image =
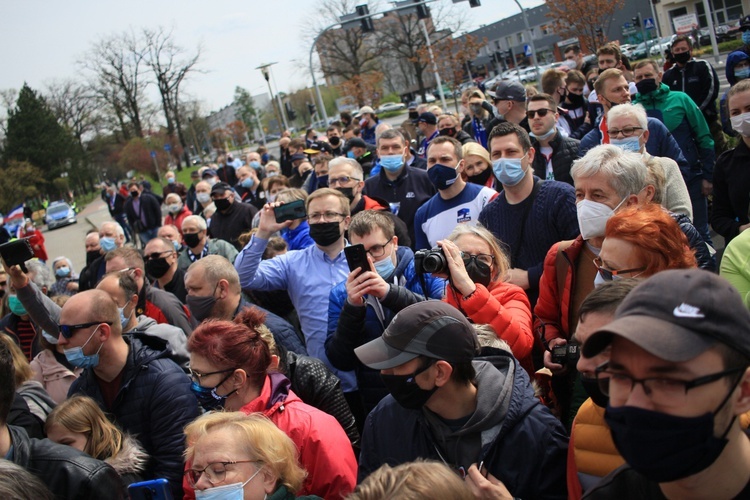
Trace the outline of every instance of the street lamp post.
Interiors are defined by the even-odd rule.
[[[315,38],[309,52],[309,68],[319,105],[321,111],[326,124],[328,124],[328,117],[324,102],[316,79],[312,61],[313,52],[321,36],[322,36],[329,30],[337,26],[338,26],[338,23],[327,27],[318,34]]]
[[[525,28],[527,32],[529,40],[529,44],[532,52],[532,56],[534,59],[534,64],[538,86],[541,91],[541,77],[539,68],[538,63],[538,55],[536,51],[526,12],[526,11],[520,4],[519,0],[514,0],[517,5],[521,11],[524,22]]]
[[[267,83],[270,96],[275,113],[279,124],[280,136],[282,135],[287,126],[281,107],[281,102],[276,100],[270,82],[270,66],[277,63],[262,64],[255,69],[260,69]],[[278,103],[278,110],[276,106]]]

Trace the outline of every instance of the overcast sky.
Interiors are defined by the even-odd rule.
[[[80,68],[76,65],[94,41],[110,34],[143,27],[173,29],[177,43],[192,50],[200,44],[204,47],[200,67],[207,72],[192,76],[185,89],[189,95],[202,101],[206,112],[218,109],[232,102],[235,85],[243,86],[253,94],[265,92],[267,88],[260,71],[255,69],[261,62],[279,62],[272,69],[278,90],[291,91],[310,85],[309,71],[292,61],[307,61],[309,47],[300,34],[307,21],[317,15],[315,0],[216,0],[211,2],[191,0],[172,0],[112,2],[97,0],[70,0],[62,2],[31,0],[20,1],[2,0],[3,28],[0,33],[0,89],[19,89],[25,80],[32,88],[42,89],[45,83],[55,79],[80,77]],[[456,5],[468,11],[471,30],[515,14],[518,10],[513,0],[482,0],[482,7],[470,9],[467,2]],[[528,8],[540,4],[540,0],[522,0],[522,5]],[[448,4],[451,0],[439,0]]]

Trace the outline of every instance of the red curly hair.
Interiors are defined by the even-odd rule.
[[[640,276],[647,277],[667,269],[681,269],[698,267],[694,252],[690,247],[687,238],[675,220],[659,205],[651,203],[643,206],[630,207],[622,210],[613,215],[607,222],[605,232],[605,238],[614,238],[624,240],[636,246],[637,257],[646,269]]]
[[[236,316],[234,322],[230,321],[210,319],[203,322],[195,329],[189,338],[187,346],[189,352],[194,352],[204,357],[219,368],[240,368],[244,370],[253,384],[260,386],[265,379],[266,372],[271,362],[271,355],[268,344],[262,339],[259,329],[264,328],[265,313],[254,307],[247,307]]]

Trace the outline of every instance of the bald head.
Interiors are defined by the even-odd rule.
[[[86,235],[85,240],[85,248],[86,252],[95,251],[99,251],[100,249],[99,234],[95,232]]]
[[[113,334],[121,335],[121,328],[117,306],[112,297],[107,293],[101,290],[96,289],[80,292],[70,297],[61,309],[60,318],[60,324],[74,325],[94,322],[111,323],[110,329]]]

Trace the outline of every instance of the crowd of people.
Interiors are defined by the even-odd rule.
[[[750,498],[750,236],[748,175],[741,159],[750,143],[750,80],[738,79],[726,96],[727,113],[739,145],[728,150],[712,91],[684,76],[714,69],[692,58],[690,38],[676,37],[672,49],[676,65],[666,73],[652,60],[630,66],[613,43],[599,48],[597,69],[585,70],[577,46],[566,51],[568,72],[552,69],[542,75],[541,94],[509,79],[464,92],[460,115],[429,105],[413,106],[401,127],[382,122],[370,105],[344,114],[319,137],[313,129],[300,138],[282,137],[277,157],[264,150],[237,157],[227,154],[191,173],[190,187],[168,172],[160,194],[135,179],[102,188],[111,219],[88,233],[82,247],[87,265],[76,274],[70,256],[38,256],[21,267],[3,264],[0,365],[0,497],[9,488],[17,498],[126,498],[128,489],[165,487],[172,498],[324,499],[457,498]],[[729,243],[719,261],[709,235],[709,225]]]

